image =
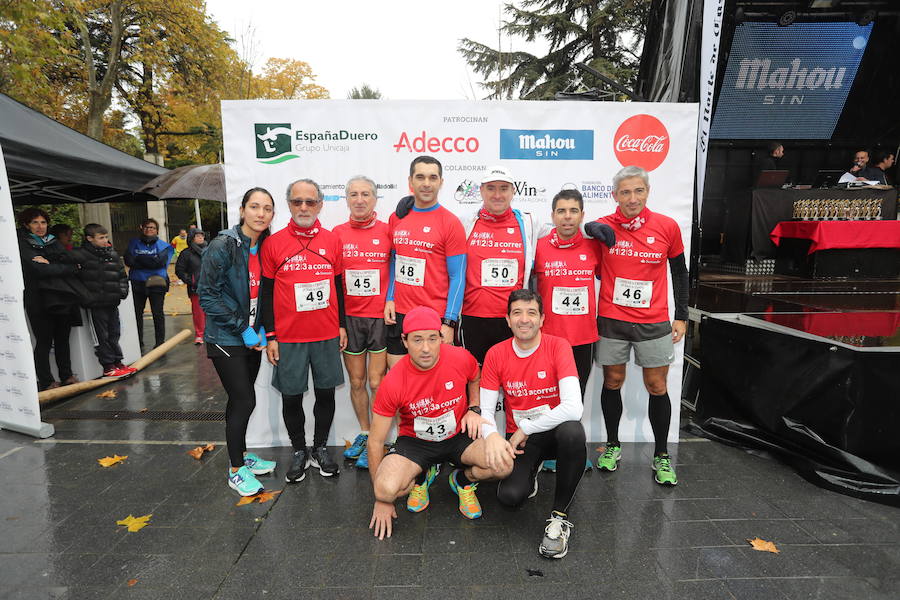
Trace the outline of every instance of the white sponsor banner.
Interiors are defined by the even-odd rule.
[[[442,161],[444,182],[439,197],[440,203],[462,217],[480,207],[479,179],[484,168],[501,163],[513,172],[516,192],[512,207],[533,213],[539,221],[550,221],[552,196],[562,188],[576,188],[584,195],[587,220],[613,213],[615,205],[610,193],[613,175],[625,165],[638,165],[650,170],[650,209],[671,216],[680,224],[688,257],[695,167],[698,114],[697,104],[635,103],[316,100],[312,101],[224,101],[222,110],[229,223],[236,223],[242,192],[257,185],[268,189],[277,200],[273,232],[283,228],[290,217],[284,194],[288,184],[302,177],[318,181],[326,199],[319,219],[328,229],[348,220],[343,190],[348,179],[360,173],[374,179],[379,187],[377,212],[385,222],[401,197],[408,194],[409,163],[418,155],[429,154]],[[258,402],[248,433],[249,446],[288,444],[280,413],[280,395],[267,385],[272,372],[264,365],[257,383]],[[653,439],[647,418],[647,393],[638,374],[630,373],[624,391],[625,406],[620,437],[625,441]],[[336,422],[329,444],[353,439],[358,429],[349,400],[349,387],[338,388]],[[585,424],[591,441],[604,439],[599,402],[600,371],[596,370],[585,401]],[[680,343],[669,377],[669,392],[674,407],[670,440],[677,441],[682,354]],[[311,440],[312,393],[305,401]]]
[[[0,427],[43,438],[53,435],[53,426],[41,422],[36,378],[31,340],[25,316],[23,296],[24,292],[24,282],[19,254],[12,201],[2,151],[0,147],[0,290],[0,365]]]
[[[702,21],[702,31],[700,69],[700,102],[697,147],[697,177],[696,181],[698,216],[698,221],[701,213],[705,183],[705,175],[710,131],[712,123],[715,86],[725,0],[705,0]]]

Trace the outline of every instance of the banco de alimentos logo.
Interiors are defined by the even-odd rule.
[[[293,134],[290,123],[254,123],[256,146],[256,156],[260,163],[267,164],[277,164],[300,157],[292,151],[292,138]]]

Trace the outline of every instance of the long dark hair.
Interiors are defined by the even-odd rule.
[[[269,197],[273,205],[273,211],[275,205],[274,200],[270,192],[266,189],[262,187],[254,187],[247,190],[242,197],[240,208],[244,208],[252,195],[257,192],[263,193]],[[271,234],[270,228],[266,228],[260,235],[257,241],[258,253],[261,249],[262,242]],[[243,217],[239,221],[239,225],[243,225]]]

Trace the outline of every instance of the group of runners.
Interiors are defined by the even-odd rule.
[[[350,381],[350,397],[361,431],[342,456],[370,470],[375,500],[370,525],[379,540],[392,534],[396,500],[405,497],[408,511],[424,512],[442,464],[450,464],[448,480],[465,518],[476,519],[483,513],[476,494],[479,482],[496,480],[498,503],[514,508],[536,495],[540,466],[557,472],[552,505],[539,548],[542,557],[565,557],[573,526],[567,514],[587,461],[585,432],[581,422],[585,390],[593,361],[602,366],[604,380],[600,403],[607,431],[607,447],[596,463],[600,470],[615,471],[622,452],[617,429],[622,413],[621,389],[632,349],[649,394],[649,417],[656,444],[652,465],[656,482],[672,486],[678,482],[666,446],[672,405],[666,390],[666,372],[686,327],[688,277],[680,231],[673,219],[647,209],[650,181],[644,169],[626,166],[613,177],[615,213],[584,225],[583,196],[576,190],[562,190],[552,199],[552,226],[511,206],[516,184],[506,166],[490,167],[481,178],[482,207],[462,220],[438,202],[443,180],[441,162],[428,155],[412,160],[408,181],[412,196],[403,199],[386,222],[376,216],[377,186],[368,176],[354,176],[345,186],[349,220],[329,232],[317,220],[324,201],[319,185],[307,178],[291,183],[285,192],[291,218],[286,228],[268,235],[276,203],[264,188],[248,189],[242,200],[239,224],[215,237],[204,254],[198,293],[207,318],[206,347],[227,393],[226,436],[230,463],[227,483],[241,495],[253,495],[264,488],[255,475],[273,472],[276,464],[247,451],[244,438],[255,403],[254,384],[264,351],[273,368],[272,384],[282,395],[283,418],[294,450],[286,482],[300,482],[311,465],[327,478],[340,472],[326,445],[335,412],[335,387],[343,383],[342,356]],[[307,446],[303,401],[311,369],[314,391],[312,446]],[[675,299],[675,320],[669,321],[667,277],[671,269]],[[498,431],[494,413],[505,411],[505,432]],[[394,418],[399,420],[396,440],[387,445]]]

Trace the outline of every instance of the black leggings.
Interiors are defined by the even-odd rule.
[[[580,385],[582,398],[584,398],[587,382],[592,370],[593,348],[593,343],[573,346],[573,352]]]
[[[329,432],[331,428],[335,412],[335,388],[314,388],[315,402],[313,412],[315,421],[314,428],[313,449],[326,445]],[[282,394],[282,407],[283,419],[295,451],[306,448],[305,425],[305,416],[302,404],[303,395],[290,395]]]
[[[498,483],[497,496],[500,503],[508,507],[519,507],[527,498],[533,490],[533,480],[543,460],[556,458],[557,462],[556,483],[552,510],[565,513],[572,500],[585,469],[586,457],[586,441],[584,429],[579,421],[565,421],[552,430],[531,435],[527,440],[523,453],[515,458],[513,470],[509,477]]]
[[[660,395],[649,395],[648,404],[648,414],[655,441],[655,448],[654,453],[658,455],[667,453],[667,440],[671,415],[671,402],[668,393]],[[612,390],[604,387],[601,394],[601,406],[607,432],[607,445],[620,445],[618,438],[618,428],[623,410],[623,406],[620,389]]]
[[[244,464],[243,455],[246,450],[246,433],[249,420],[256,405],[254,385],[261,363],[261,352],[253,351],[247,352],[242,348],[225,347],[227,352],[231,348],[231,356],[215,356],[211,359],[228,397],[226,409],[226,442],[231,466],[239,468]]]

